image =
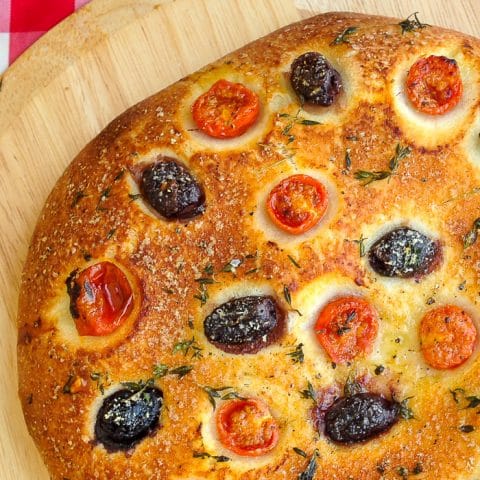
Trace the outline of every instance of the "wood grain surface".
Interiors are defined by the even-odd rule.
[[[123,110],[205,64],[279,27],[316,13],[335,10],[382,14],[403,18],[418,10],[424,22],[449,27],[474,35],[480,31],[480,20],[473,9],[479,0],[182,0],[93,0],[92,2],[44,36],[7,70],[0,84],[0,287],[0,421],[0,480],[46,480],[48,474],[26,429],[17,395],[16,352],[16,319],[17,298],[22,266],[37,217],[48,194],[61,172],[82,147]]]

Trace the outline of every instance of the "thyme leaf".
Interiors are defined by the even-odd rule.
[[[294,447],[292,448],[294,452],[301,456],[305,458],[307,457],[307,455],[304,451],[297,447]]]
[[[140,194],[133,194],[129,193],[128,195],[130,199],[130,202],[136,201],[138,199],[142,197],[142,194],[138,193]]]
[[[305,399],[310,399],[314,401],[316,404],[317,400],[317,396],[315,391],[311,383],[308,380],[307,385],[307,389],[300,391],[300,396]]]
[[[167,373],[171,374],[176,375],[180,378],[182,378],[189,373],[193,368],[193,366],[189,365],[184,365],[172,369]]]
[[[406,32],[410,32],[416,30],[425,28],[431,25],[426,24],[424,24],[419,20],[418,16],[417,16],[419,12],[414,12],[414,13],[410,15],[404,20],[398,23],[399,27],[400,25],[402,29],[402,35],[406,33]]]
[[[227,390],[231,390],[232,391],[227,393],[223,396],[229,395],[227,394],[234,392],[233,388],[229,386],[222,387],[216,388],[208,386],[202,386],[202,389],[206,392],[210,402],[214,410],[216,407],[216,399],[218,399],[222,398],[222,393],[220,392],[223,392]]]
[[[293,363],[303,363],[304,361],[303,343],[299,343],[293,351],[289,353],[286,355],[291,357]]]
[[[70,206],[72,208],[76,206],[82,198],[84,198],[88,196],[82,191],[77,191],[75,195]]]
[[[382,180],[389,177],[392,173],[388,171],[370,171],[358,170],[354,172],[354,178],[358,180],[363,181],[364,186],[368,185],[372,182]]]
[[[218,456],[209,454],[208,452],[193,452],[193,457],[196,458],[202,458],[200,459],[210,458],[220,463],[222,462],[226,462],[230,461],[230,458],[222,455]]]
[[[399,413],[402,418],[408,420],[413,419],[415,418],[413,412],[409,406],[408,407],[408,402],[412,397],[408,397],[406,398],[400,402],[400,408]]]
[[[284,285],[283,288],[283,292],[285,300],[290,307],[300,316],[302,316],[302,313],[297,309],[293,309],[292,304],[291,294],[289,289],[287,285]]]
[[[357,31],[358,27],[353,26],[349,26],[351,27],[348,27],[344,30],[332,41],[330,45],[333,46],[338,45],[344,43],[348,44],[350,43],[348,37],[356,31]]]
[[[358,244],[359,248],[359,255],[360,257],[364,257],[366,253],[365,243],[364,242],[369,238],[363,237],[363,233],[359,236],[361,237],[357,240],[353,240],[353,242]]]
[[[345,155],[345,168],[348,172],[351,168],[351,160],[350,151],[351,150],[347,149]]]
[[[202,352],[201,354],[202,349],[197,343],[194,336],[192,339],[179,342],[174,345],[173,349],[173,353],[183,352],[185,357],[189,353],[190,349],[192,352],[192,358],[202,358]]]
[[[475,219],[472,225],[472,226],[471,230],[464,235],[463,240],[463,245],[464,249],[465,249],[471,246],[476,242],[478,237],[478,233],[480,230],[480,217],[476,219]]]
[[[298,263],[291,255],[287,255],[292,264],[297,268],[300,269],[301,267]]]
[[[315,451],[311,457],[306,469],[301,473],[298,475],[297,480],[313,480],[315,476],[315,474],[317,470],[317,464],[316,460],[319,455],[318,450],[315,450]]]

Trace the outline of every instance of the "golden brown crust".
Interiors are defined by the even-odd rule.
[[[455,402],[449,390],[464,388],[467,395],[480,395],[480,361],[476,352],[463,367],[443,373],[429,368],[422,359],[418,342],[418,324],[433,297],[437,304],[452,302],[466,306],[478,324],[479,247],[463,248],[463,238],[479,215],[478,133],[480,125],[476,115],[480,100],[480,41],[465,35],[433,27],[403,33],[396,19],[346,13],[324,14],[287,27],[239,50],[131,108],[111,124],[77,156],[53,189],[34,233],[24,273],[19,304],[19,391],[29,429],[44,457],[54,479],[201,479],[297,478],[309,462],[291,450],[319,451],[317,479],[394,479],[421,467],[423,479],[468,479],[479,470],[480,414]],[[311,417],[312,401],[299,396],[309,380],[317,390],[345,382],[348,375],[370,372],[379,364],[385,365],[397,399],[408,398],[415,418],[398,422],[387,434],[363,444],[339,447],[314,430]],[[172,374],[155,381],[165,396],[160,428],[131,452],[110,454],[94,443],[91,424],[101,396],[122,382],[151,378],[153,366],[160,363],[172,366],[193,365],[192,371],[181,380]],[[65,281],[71,271],[107,257],[124,269],[134,286],[136,310],[128,327],[110,338],[81,339],[71,330]],[[192,457],[194,450],[223,456],[209,429],[213,410],[202,386],[219,387],[229,385],[241,394],[265,398],[281,427],[279,445],[267,458],[250,463],[237,457],[225,463]],[[277,344],[254,355],[236,356],[225,354],[206,341],[202,328],[204,316],[233,292],[259,291],[274,295],[290,317],[289,333]],[[308,340],[305,327],[326,300],[353,288],[377,306],[382,322],[373,355],[352,365],[333,367],[318,346]],[[205,188],[208,203],[205,214],[187,222],[165,222],[150,213],[141,200],[128,197],[136,192],[132,174],[136,165],[163,153],[172,155],[186,163]],[[261,121],[249,138],[220,147],[188,128],[191,101],[219,77],[242,81],[256,90],[264,104]],[[314,171],[332,185],[335,200],[327,222],[294,242],[277,233],[262,216],[266,192],[274,180],[296,171]],[[386,281],[376,275],[359,252],[358,240],[364,237],[367,248],[390,224],[419,226],[441,242],[445,256],[439,269],[416,284],[415,280]],[[403,103],[400,78],[420,54],[447,54],[458,59],[466,86],[463,104],[449,117],[435,123],[410,113]],[[346,80],[344,96],[327,114],[304,113],[322,125],[293,125],[291,143],[282,132],[289,121],[279,113],[297,114],[299,106],[284,77],[293,58],[307,51],[319,51],[332,61]],[[384,171],[398,143],[413,149],[390,178],[365,187],[353,175],[354,170]],[[199,289],[198,279],[207,265],[213,265],[215,284],[208,285],[209,299],[204,306],[195,297]],[[175,343],[194,337],[203,350],[201,359],[173,352]],[[304,344],[305,363],[295,364],[288,355],[301,340]],[[349,26],[358,27],[346,44],[331,45],[332,40]],[[233,258],[243,262],[234,272],[222,271]],[[291,291],[292,306],[284,300],[284,285]],[[473,425],[476,429],[468,434],[459,430],[460,425]],[[75,383],[74,393],[63,392],[68,380]],[[353,163],[349,169],[344,164],[347,150]]]

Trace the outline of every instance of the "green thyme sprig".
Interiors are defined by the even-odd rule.
[[[350,43],[349,39],[350,35],[351,35],[358,30],[358,27],[352,26],[350,26],[343,30],[329,45],[333,46],[341,44],[348,44]]]
[[[418,17],[419,12],[415,12],[410,15],[404,20],[397,24],[402,28],[402,35],[406,33],[406,32],[410,32],[416,30],[423,29],[430,26],[421,22]]]

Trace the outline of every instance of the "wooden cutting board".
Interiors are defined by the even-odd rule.
[[[474,35],[480,31],[480,21],[474,13],[477,0],[157,0],[95,0],[46,35],[24,54],[5,74],[0,85],[0,286],[0,429],[0,480],[46,480],[48,474],[26,429],[17,396],[16,349],[16,327],[15,322],[19,280],[30,237],[43,203],[61,172],[81,148],[115,117],[128,107],[205,64],[279,27],[318,12],[336,10],[378,13],[403,18],[419,10],[423,22],[454,28]]]

